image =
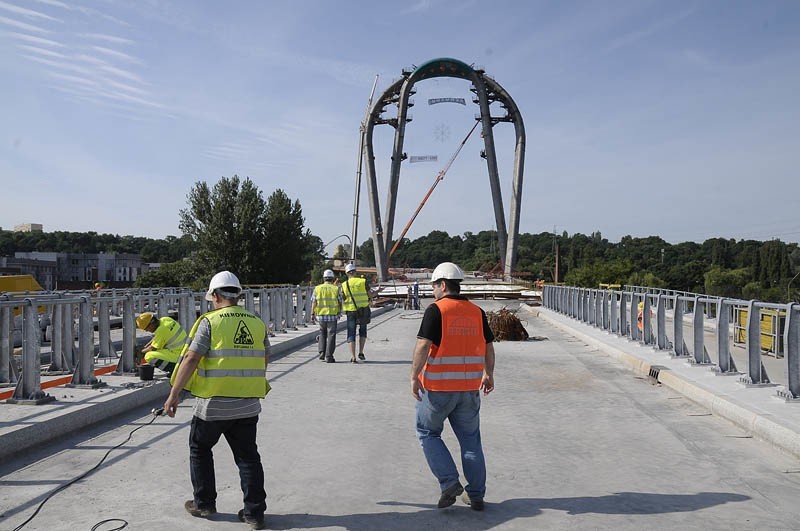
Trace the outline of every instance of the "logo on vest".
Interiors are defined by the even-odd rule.
[[[453,336],[473,336],[478,334],[478,327],[473,320],[465,317],[457,317],[448,323],[447,334]]]
[[[234,339],[234,344],[237,346],[253,346],[254,344],[253,336],[244,321],[240,320],[237,329]]]

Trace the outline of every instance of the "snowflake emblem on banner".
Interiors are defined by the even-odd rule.
[[[450,127],[443,123],[436,126],[434,130],[434,135],[435,139],[443,143],[450,138]]]

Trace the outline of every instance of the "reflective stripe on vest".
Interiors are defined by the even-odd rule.
[[[270,389],[266,379],[265,348],[266,328],[262,320],[248,311],[236,306],[231,306],[218,309],[205,314],[199,318],[191,330],[190,338],[178,363],[180,364],[203,318],[209,321],[211,332],[211,340],[210,349],[201,359],[185,388],[194,395],[202,398],[217,397],[263,398]],[[173,384],[178,370],[174,370],[172,380]]]
[[[440,346],[431,345],[428,358],[420,376],[421,383],[425,389],[433,391],[474,391],[480,388],[485,366],[486,342],[483,331],[483,319],[481,309],[467,300],[444,298],[435,302],[441,313],[442,336]]]
[[[186,339],[187,335],[178,322],[169,317],[161,317],[153,338],[153,345],[155,350],[169,350],[175,352],[176,358],[180,355]]]
[[[342,291],[344,295],[344,310],[354,312],[360,307],[365,307],[369,306],[369,299],[366,287],[366,281],[364,278],[352,277],[343,283],[342,287]]]
[[[164,350],[153,350],[144,354],[144,359],[147,363],[165,371],[168,364],[176,364],[178,359],[178,355],[176,355],[174,351]]]
[[[339,300],[339,287],[330,283],[325,283],[315,287],[315,293],[314,293],[316,305],[315,310],[315,315],[336,315],[340,313]]]

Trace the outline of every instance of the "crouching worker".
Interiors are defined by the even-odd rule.
[[[144,362],[163,371],[170,377],[184,345],[187,335],[178,322],[169,317],[156,317],[152,312],[145,312],[136,317],[136,324],[138,329],[154,334],[152,339],[142,348]]]
[[[238,305],[241,288],[238,278],[228,271],[222,271],[212,278],[205,298],[213,303],[215,309],[199,317],[192,329],[189,339],[171,379],[172,389],[164,405],[165,413],[172,418],[176,415],[181,390],[185,389],[196,397],[189,437],[190,457],[190,475],[193,488],[193,498],[185,502],[185,509],[193,516],[205,519],[216,513],[216,489],[213,448],[223,435],[226,439],[238,468],[243,496],[243,507],[238,513],[239,520],[250,525],[252,529],[263,529],[266,504],[263,469],[256,441],[258,417],[261,411],[260,399],[265,397],[270,388],[266,376],[269,347],[266,327],[261,319]]]

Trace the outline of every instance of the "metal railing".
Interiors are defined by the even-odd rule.
[[[0,293],[0,387],[14,387],[14,392],[8,403],[39,404],[54,400],[42,390],[42,375],[71,375],[70,387],[95,388],[107,385],[96,377],[95,364],[102,358],[116,362],[112,375],[132,374],[135,368],[134,358],[137,340],[135,316],[148,310],[160,317],[173,316],[188,333],[199,315],[213,309],[212,304],[204,299],[205,293],[182,288],[113,289],[90,292]],[[307,326],[311,317],[311,298],[313,286],[286,286],[244,289],[240,304],[260,317],[272,336]],[[42,365],[42,345],[49,342],[49,364]],[[114,328],[122,328],[121,341],[112,340]],[[16,352],[16,347],[21,347],[20,356]]]
[[[546,285],[543,291],[543,306],[593,326],[668,353],[675,358],[685,358],[695,366],[710,366],[718,375],[740,375],[739,381],[748,386],[762,386],[773,385],[762,362],[762,344],[761,313],[785,313],[785,322],[781,322],[782,328],[775,330],[782,340],[781,350],[786,381],[785,386],[778,388],[777,395],[788,402],[800,399],[800,303],[781,304],[730,299],[691,293],[628,286],[622,291]],[[731,335],[730,326],[734,315],[745,307],[747,312],[746,336],[744,342],[746,366],[741,373],[738,369],[731,354]],[[715,346],[708,345],[704,332],[706,319],[715,320]],[[672,331],[667,324],[667,316],[672,317]],[[690,325],[684,321],[684,315],[691,315]],[[692,328],[687,344],[686,328]]]

